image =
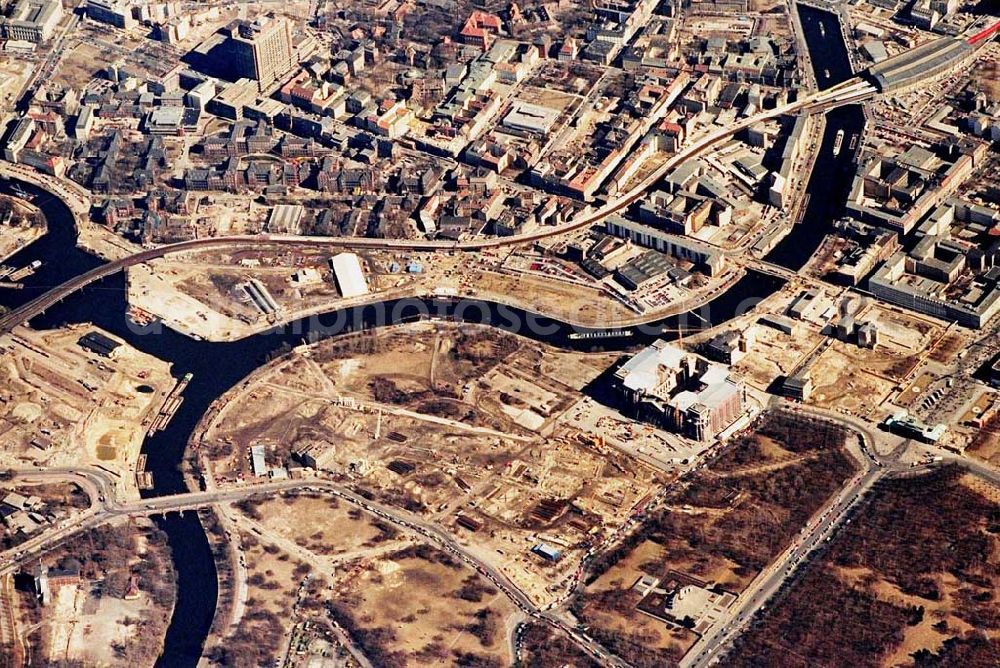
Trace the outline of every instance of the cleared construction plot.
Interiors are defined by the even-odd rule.
[[[349,575],[338,582],[330,609],[332,618],[340,624],[374,665],[413,666],[467,665],[511,665],[507,639],[506,619],[516,611],[507,598],[474,571],[443,552],[427,546],[417,545],[379,558],[362,560],[350,567]]]
[[[153,419],[177,381],[171,376],[168,364],[108,337],[90,325],[79,325],[68,328],[42,332],[21,328],[0,339],[0,349],[7,353],[0,356],[0,464],[23,466],[25,462],[55,466],[99,465],[122,474],[122,480],[135,480],[131,474],[138,459],[140,446]],[[83,342],[90,339],[107,342],[113,349],[88,349]]]
[[[870,352],[852,345],[835,342],[816,359],[810,368],[814,386],[810,402],[824,408],[838,410],[857,416],[870,417],[878,410],[878,406],[888,397],[896,384],[892,379],[879,375],[877,366],[873,366],[873,355],[860,353]]]
[[[342,560],[344,555],[376,548],[382,549],[387,544],[398,544],[400,537],[398,532],[391,526],[330,496],[301,494],[240,502],[237,506],[242,512],[268,531],[289,540],[320,557],[337,557]]]
[[[225,399],[222,409],[203,425],[203,436],[192,453],[210,460],[219,485],[255,478],[250,448],[262,449],[267,468],[288,467],[297,475],[343,475],[354,487],[375,499],[436,522],[473,547],[534,599],[543,603],[557,596],[588,550],[626,521],[635,506],[669,478],[559,419],[582,395],[580,391],[618,357],[614,355],[557,352],[541,344],[485,328],[439,323],[421,323],[322,342],[258,371]],[[306,520],[302,527],[281,529],[288,538],[321,553],[328,532]],[[541,543],[560,550],[557,558],[549,560],[531,551]],[[265,523],[273,512],[285,518],[284,506],[277,502],[261,509]],[[373,539],[362,526],[358,538],[362,544]],[[330,517],[328,510],[316,505],[314,515]]]

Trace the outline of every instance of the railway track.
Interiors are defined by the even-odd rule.
[[[638,200],[672,169],[719,143],[761,121],[789,114],[815,111],[858,102],[874,95],[874,88],[862,80],[855,78],[825,91],[814,93],[800,100],[758,113],[731,126],[719,129],[696,140],[679,153],[667,159],[642,181],[627,192],[592,211],[586,212],[566,224],[519,235],[469,241],[400,240],[310,237],[287,235],[244,235],[192,240],[144,250],[122,259],[110,262],[80,275],[0,317],[0,334],[7,333],[14,327],[39,315],[73,293],[129,267],[172,254],[219,249],[265,249],[275,247],[349,248],[440,252],[470,252],[531,243],[584,228],[599,222],[611,215],[625,209]]]

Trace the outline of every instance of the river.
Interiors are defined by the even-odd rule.
[[[856,138],[856,147],[860,147],[865,125],[864,113],[861,105],[849,105],[831,110],[826,115],[826,123],[821,148],[807,187],[809,199],[800,223],[769,253],[766,259],[776,264],[795,270],[801,269],[818,246],[820,239],[830,230],[832,222],[842,215],[854,171],[855,150],[850,149],[852,137]],[[839,17],[835,14],[806,5],[796,4],[819,88],[824,91],[854,76],[847,50],[841,35]],[[836,157],[832,154],[837,133],[842,130],[844,134],[842,149]]]
[[[635,328],[633,336],[592,339],[570,338],[580,331],[565,323],[525,311],[483,301],[440,299],[401,299],[339,311],[293,322],[274,330],[235,342],[217,343],[194,340],[159,325],[139,329],[125,318],[126,290],[124,274],[116,274],[73,295],[32,321],[33,328],[47,329],[67,324],[91,322],[119,337],[138,350],[172,363],[172,374],[179,377],[189,372],[194,376],[184,392],[185,400],[166,428],[145,440],[143,448],[155,485],[145,496],[163,495],[187,490],[180,468],[189,437],[212,402],[285,347],[356,330],[432,317],[487,324],[561,347],[579,349],[626,349],[660,337],[677,338],[679,329],[689,332],[718,324],[747,311],[782,285],[780,278],[752,272],[702,308]],[[177,602],[167,635],[159,666],[195,666],[216,610],[217,582],[209,544],[196,514],[171,514],[156,521],[168,537],[178,578]],[[49,221],[50,233],[10,260],[20,265],[40,258],[44,267],[26,282],[25,290],[0,292],[0,305],[14,307],[98,264],[97,259],[75,248],[72,216],[61,202],[25,185]]]
[[[36,328],[49,328],[71,323],[91,322],[121,338],[139,350],[171,363],[173,375],[193,374],[182,405],[165,430],[147,438],[142,447],[156,486],[146,496],[175,493],[186,489],[180,467],[189,438],[210,404],[283,347],[355,330],[432,316],[484,323],[565,348],[623,350],[659,338],[675,338],[680,330],[688,332],[725,322],[746,311],[782,286],[781,279],[753,271],[702,308],[636,328],[633,336],[579,339],[571,325],[516,309],[477,300],[405,299],[349,309],[291,323],[275,330],[232,343],[199,342],[157,325],[142,330],[125,320],[125,280],[123,274],[114,275],[70,297],[30,323]],[[218,592],[215,569],[207,539],[196,513],[156,519],[168,537],[178,581],[176,604],[158,665],[173,667],[196,666],[215,612]],[[802,221],[768,256],[769,261],[797,270],[810,258],[842,206],[845,186],[850,182],[851,151],[844,149],[836,159],[831,152],[836,129],[844,129],[846,137],[863,131],[864,118],[860,108],[854,105],[829,112],[821,153],[807,189],[811,197]],[[0,306],[15,307],[101,263],[99,259],[77,248],[73,216],[60,200],[25,183],[49,223],[48,233],[7,261],[19,267],[39,258],[43,267],[26,281],[24,291],[0,290]],[[823,37],[817,27],[822,16],[828,36],[836,24],[833,15],[802,6],[802,20],[814,62],[822,62],[832,73],[827,86],[852,76],[843,43]],[[1,184],[0,191],[9,192],[7,184]]]

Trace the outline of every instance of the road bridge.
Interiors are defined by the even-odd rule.
[[[175,494],[127,504],[119,504],[103,496],[87,510],[37,535],[19,546],[0,554],[0,577],[13,573],[59,543],[74,535],[116,520],[148,514],[159,514],[187,508],[202,507],[261,495],[294,491],[324,491],[426,540],[472,568],[499,590],[524,614],[563,631],[587,652],[613,666],[622,666],[622,662],[612,657],[591,638],[551,612],[542,612],[520,588],[498,569],[482,560],[443,529],[414,515],[367,499],[335,482],[319,479],[299,479],[272,482],[220,491],[206,491]],[[90,469],[60,469],[60,473],[42,472],[38,475],[89,476],[95,473]],[[99,488],[104,484],[102,476],[94,476],[92,483]]]
[[[142,250],[127,257],[109,262],[80,275],[0,317],[0,335],[43,313],[66,297],[90,285],[130,267],[172,254],[212,250],[264,249],[282,247],[345,248],[395,250],[405,251],[469,252],[531,243],[590,226],[636,202],[664,176],[679,165],[703,153],[713,146],[761,121],[789,114],[806,113],[859,102],[876,94],[874,87],[859,79],[852,79],[825,91],[816,92],[771,110],[762,111],[736,123],[704,135],[666,160],[640,183],[594,210],[586,210],[568,223],[518,235],[469,241],[403,240],[310,237],[290,235],[244,235],[192,240]]]
[[[595,210],[586,210],[566,224],[508,237],[468,241],[394,240],[359,238],[331,238],[278,235],[231,236],[194,240],[147,249],[121,259],[110,262],[74,278],[62,285],[0,317],[0,334],[8,332],[14,327],[44,312],[69,295],[89,285],[130,267],[172,254],[210,250],[265,249],[275,247],[363,248],[408,251],[477,251],[536,242],[550,237],[584,228],[626,208],[638,200],[668,173],[681,164],[700,155],[718,143],[762,121],[790,114],[824,112],[836,107],[863,102],[880,93],[874,84],[857,76],[825,90],[813,92],[796,101],[754,115],[701,137],[659,165],[652,173],[631,189],[618,195]],[[978,45],[995,35],[1000,28],[998,22],[968,39],[969,44]],[[921,46],[913,50],[915,57]]]

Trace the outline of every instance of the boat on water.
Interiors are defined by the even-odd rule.
[[[41,260],[35,260],[28,265],[10,272],[7,276],[11,282],[18,282],[33,275],[42,265]]]
[[[819,28],[821,36],[825,37],[826,33],[824,24],[821,20],[819,23]]]
[[[617,329],[615,330],[606,330],[583,332],[575,332],[568,335],[569,340],[581,340],[605,338],[616,338],[633,336],[634,332],[632,329]]]
[[[158,413],[152,421],[147,430],[147,434],[152,434],[165,428],[180,407],[184,399],[182,395],[187,386],[193,378],[193,374],[188,371],[167,395]]]
[[[141,327],[145,327],[159,320],[158,317],[146,310],[134,305],[130,305],[126,312],[126,317],[133,323]]]
[[[844,133],[843,129],[839,129],[835,137],[833,148],[833,155],[835,156],[839,155],[842,145],[844,137]]]

